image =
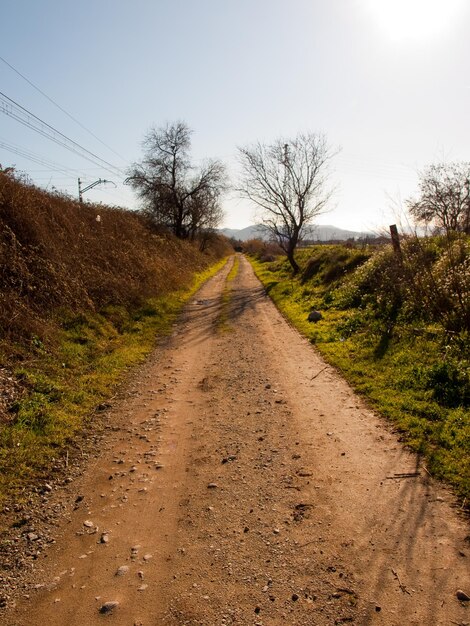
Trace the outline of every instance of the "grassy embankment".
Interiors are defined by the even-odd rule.
[[[464,505],[468,507],[470,496],[470,425],[469,334],[470,258],[468,237],[456,243],[435,239],[420,242],[413,240],[404,245],[403,261],[396,260],[391,249],[349,248],[340,245],[318,246],[298,252],[297,258],[301,268],[300,274],[293,278],[286,261],[280,256],[274,263],[251,258],[256,273],[281,311],[316,347],[326,360],[338,368],[357,391],[365,396],[371,405],[392,421],[407,444],[422,455],[428,472],[452,485]],[[307,321],[308,313],[313,309],[320,310],[324,318],[315,324]]]
[[[183,305],[207,278],[221,268],[230,249],[220,240],[214,240],[204,254],[194,245],[155,231],[144,219],[134,213],[102,206],[82,205],[68,199],[43,192],[0,172],[0,254],[2,265],[0,280],[0,386],[8,400],[0,405],[0,499],[19,495],[27,484],[40,484],[53,470],[62,468],[81,435],[93,427],[97,406],[111,396],[127,369],[143,360],[155,345],[157,338],[167,334]]]

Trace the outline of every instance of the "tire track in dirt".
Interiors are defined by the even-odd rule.
[[[117,430],[105,441],[95,465],[88,467],[76,489],[82,498],[64,521],[56,545],[36,564],[36,584],[42,585],[5,616],[7,626],[102,624],[157,626],[370,624],[387,626],[461,624],[469,620],[469,609],[455,598],[456,589],[469,587],[467,524],[451,509],[452,497],[424,474],[406,478],[386,478],[419,471],[419,461],[400,446],[396,436],[362,402],[341,379],[283,319],[266,296],[245,259],[240,257],[239,273],[231,282],[223,325],[217,324],[221,314],[221,296],[231,264],[202,289],[187,309],[170,342],[154,353],[131,395],[109,416]],[[107,600],[120,603],[106,615],[98,613]]]

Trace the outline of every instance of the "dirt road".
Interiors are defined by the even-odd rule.
[[[233,260],[196,295],[171,339],[148,360],[140,378],[108,416],[115,429],[109,430],[96,459],[70,487],[72,505],[62,521],[55,544],[37,559],[35,569],[36,587],[1,619],[9,626],[93,626],[101,624],[157,626],[378,624],[386,626],[464,624],[470,622],[470,605],[456,598],[458,588],[470,593],[470,559],[469,528],[452,507],[450,494],[432,481],[381,420],[371,412],[340,377],[317,356],[311,346],[288,325],[268,299],[246,260],[242,257],[236,279],[225,281]]]

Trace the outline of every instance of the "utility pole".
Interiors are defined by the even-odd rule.
[[[284,193],[285,197],[287,196],[288,178],[289,155],[289,146],[286,142],[286,144],[284,144],[284,164],[283,162],[284,168]]]
[[[109,183],[116,184],[113,181],[102,179],[101,178],[87,186],[88,187],[82,188],[81,178],[78,178],[78,190],[79,202],[82,203],[83,201],[83,194],[87,191],[100,184]]]
[[[402,260],[402,253],[400,241],[397,227],[395,224],[389,226],[391,237],[393,248],[396,256],[401,262]]]
[[[465,202],[466,206],[464,210],[463,230],[466,234],[470,234],[470,180],[468,177],[465,182],[465,187],[466,191]]]

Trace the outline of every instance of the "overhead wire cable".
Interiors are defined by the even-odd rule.
[[[8,143],[0,138],[0,147],[12,153],[49,168],[46,170],[37,170],[37,172],[43,173],[52,171],[64,174],[64,177],[52,176],[41,177],[33,176],[36,182],[48,181],[60,186],[61,189],[76,189],[76,183],[67,184],[58,182],[59,180],[67,181],[79,174],[83,177],[82,180],[86,183],[89,176],[81,170],[69,168],[56,163],[45,158],[27,149],[17,145]],[[117,194],[110,190],[99,189],[98,191],[106,193],[111,196],[118,199],[125,204],[129,201],[117,192]],[[30,170],[29,173],[35,172]]]
[[[60,105],[37,86],[29,79],[2,57],[0,55],[0,60],[4,63],[31,86],[55,106],[83,129],[114,154],[124,161],[127,162],[125,158],[104,142],[95,134],[85,126],[77,119],[67,111]]]
[[[11,117],[20,123],[61,146],[115,175],[123,176],[123,171],[82,146],[62,133],[8,96],[0,91],[0,112],[1,112]],[[38,128],[38,122],[42,127]]]
[[[16,120],[20,123],[52,141],[98,166],[116,175],[122,175],[122,170],[106,161],[68,137],[2,92],[0,92],[0,111]],[[37,122],[41,125],[39,128]]]
[[[51,170],[60,172],[67,175],[69,179],[72,174],[74,176],[82,171],[72,169],[50,161],[35,153],[14,144],[10,144],[0,139],[0,148],[2,148],[17,155],[49,168],[47,171]]]

